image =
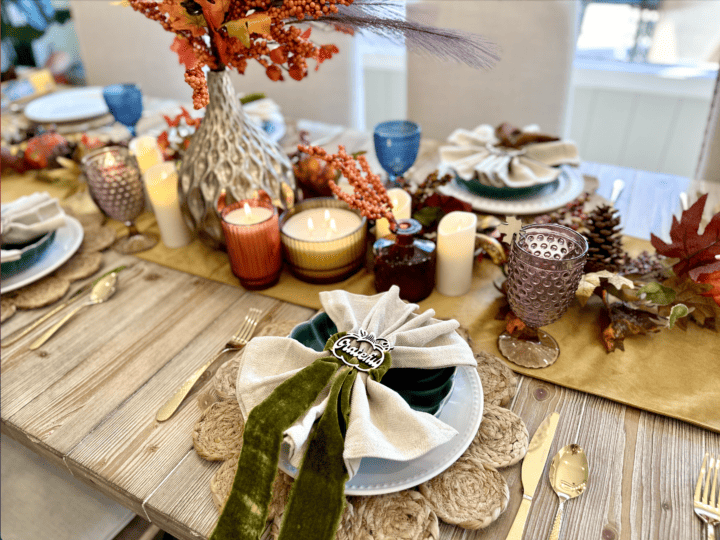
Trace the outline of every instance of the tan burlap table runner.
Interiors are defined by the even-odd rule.
[[[602,306],[591,303],[583,309],[574,304],[561,320],[545,328],[557,339],[562,351],[559,360],[552,366],[539,370],[531,370],[508,364],[516,372],[566,387],[596,395],[641,409],[679,419],[720,433],[720,416],[717,405],[720,401],[720,387],[714,378],[708,376],[708,364],[717,361],[720,344],[720,334],[690,324],[686,332],[677,328],[646,336],[632,336],[626,340],[626,350],[607,355],[600,339],[601,328],[598,323]],[[421,310],[434,309],[438,318],[455,318],[468,329],[473,340],[484,350],[499,355],[496,345],[497,337],[503,330],[504,322],[495,320],[500,297],[492,282],[503,279],[500,269],[488,261],[476,265],[471,291],[462,297],[444,297],[436,291],[419,305]],[[231,271],[226,253],[212,250],[197,240],[182,249],[169,249],[160,243],[149,251],[139,254],[140,258],[192,274],[236,286],[238,282]],[[362,270],[344,282],[328,285],[315,285],[301,282],[284,269],[277,285],[260,293],[285,301],[316,309],[320,309],[319,292],[331,289],[344,289],[353,293],[371,295],[375,293],[372,274]],[[33,191],[46,190],[55,196],[62,196],[62,190],[53,191],[48,184],[25,177],[3,175],[2,199],[8,201]],[[153,214],[145,213],[138,221],[139,229],[159,233]],[[649,242],[626,237],[626,248],[634,253],[651,248]],[[117,224],[118,230],[122,231],[124,226]]]

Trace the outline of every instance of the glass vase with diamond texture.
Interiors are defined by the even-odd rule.
[[[260,191],[267,193],[274,205],[284,210],[292,204],[295,183],[291,165],[287,156],[277,144],[270,141],[263,129],[246,117],[226,69],[207,72],[207,81],[210,100],[201,123],[192,138],[189,146],[183,157],[179,174],[179,190],[183,215],[189,227],[196,232],[202,241],[216,249],[225,247],[221,216],[217,208],[221,192],[225,189],[227,206],[245,199],[256,199]]]

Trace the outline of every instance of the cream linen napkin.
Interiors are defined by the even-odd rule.
[[[476,366],[470,346],[455,332],[459,325],[458,321],[441,321],[433,318],[434,310],[415,315],[418,305],[408,304],[399,298],[399,289],[395,285],[388,292],[373,296],[356,295],[343,291],[321,292],[320,302],[341,333],[362,329],[388,341],[391,346],[392,368],[438,368],[463,365]],[[353,389],[350,414],[343,455],[350,479],[354,476],[363,457],[375,457],[401,461],[411,460],[450,440],[457,434],[456,430],[429,414],[415,411],[394,391],[360,372]],[[330,355],[328,351],[317,352],[289,338],[260,337],[252,340],[247,346],[237,383],[237,397],[245,417],[280,384],[317,359]],[[297,467],[301,462],[313,423],[321,416],[327,404],[329,386],[318,398],[312,408],[284,434],[292,464]]]
[[[439,174],[443,175],[452,171],[465,181],[470,181],[477,175],[481,184],[496,187],[523,188],[556,180],[560,173],[559,165],[579,165],[579,155],[576,145],[570,142],[557,141],[541,143],[529,144],[520,149],[510,149],[496,146],[499,142],[491,126],[484,124],[471,131],[463,129],[455,130],[448,138],[448,144],[439,149],[440,157]],[[523,132],[536,132],[540,129],[535,125],[522,128]]]
[[[57,199],[51,198],[47,192],[43,192],[21,197],[11,203],[1,206],[0,232],[3,245],[24,243],[39,237],[46,233],[57,229],[65,225],[65,214],[59,205]],[[1,257],[2,263],[20,259],[20,250],[2,250]]]

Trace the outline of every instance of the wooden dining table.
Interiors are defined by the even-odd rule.
[[[202,460],[193,449],[191,433],[202,412],[198,399],[211,388],[213,373],[231,354],[212,365],[171,419],[159,424],[154,415],[178,385],[221,348],[236,330],[250,307],[259,307],[269,314],[260,325],[281,321],[305,321],[316,311],[136,258],[106,251],[104,267],[129,266],[120,274],[118,291],[112,300],[88,309],[37,351],[27,349],[39,330],[2,349],[0,406],[2,432],[181,540],[207,539],[219,517],[210,495],[209,482],[221,463]],[[545,417],[556,410],[561,417],[550,455],[571,442],[583,446],[589,458],[590,478],[586,492],[566,506],[563,539],[641,540],[702,538],[701,523],[693,513],[692,494],[704,452],[720,453],[720,435],[686,423],[521,375],[517,392],[509,407],[523,419],[531,436]],[[625,234],[644,238],[670,224],[671,215],[678,213],[680,192],[694,194],[695,185],[685,178],[583,162],[580,172],[597,180],[597,193],[609,198],[614,179],[622,178],[626,185],[616,204],[622,215]],[[522,497],[521,463],[502,470],[510,489],[510,505],[497,521],[485,529],[472,531],[441,523],[440,536],[443,540],[505,539]],[[545,476],[535,492],[524,538],[533,540],[548,536],[558,501]],[[5,337],[46,313],[50,308],[19,312],[1,326]],[[350,150],[371,149],[370,135],[346,130],[337,133],[331,143],[346,141]],[[720,189],[707,184],[699,188],[711,191],[716,202]],[[73,290],[88,281],[73,283]],[[3,203],[7,186],[3,180]]]

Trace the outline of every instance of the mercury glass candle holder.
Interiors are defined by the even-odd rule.
[[[367,220],[358,211],[350,208],[345,202],[332,198],[312,198],[298,204],[282,214],[280,221],[281,240],[284,257],[292,273],[301,280],[313,283],[332,283],[344,280],[358,270],[364,262],[366,248]],[[328,221],[333,218],[329,215],[334,209],[351,213],[358,218],[356,226],[353,219],[347,227],[342,227],[328,237],[321,234],[311,235],[309,229],[291,227],[299,222],[303,226],[306,222],[306,216],[318,216],[324,221],[323,214],[327,209]],[[313,223],[313,229],[319,230],[328,223]]]
[[[511,309],[525,324],[526,328],[511,333],[505,332],[499,337],[498,346],[502,354],[510,361],[527,368],[540,368],[549,366],[557,360],[560,350],[558,343],[552,336],[539,328],[559,320],[566,311],[575,294],[582,275],[588,248],[587,240],[580,234],[565,226],[553,224],[531,225],[523,227],[518,235],[514,235],[508,262],[507,296]]]
[[[242,200],[224,207],[225,198],[223,193],[220,198],[218,209],[221,213],[223,230],[232,271],[244,288],[255,290],[270,287],[278,281],[282,265],[278,212],[271,202],[254,199]],[[232,219],[239,214],[242,219]]]
[[[149,233],[140,233],[135,224],[137,218],[144,209],[145,195],[140,171],[135,158],[125,147],[111,146],[98,149],[86,155],[82,161],[83,170],[86,177],[90,195],[99,208],[109,217],[125,223],[129,230],[128,235],[116,241],[113,248],[120,253],[130,254],[148,250],[158,242],[157,236]]]

